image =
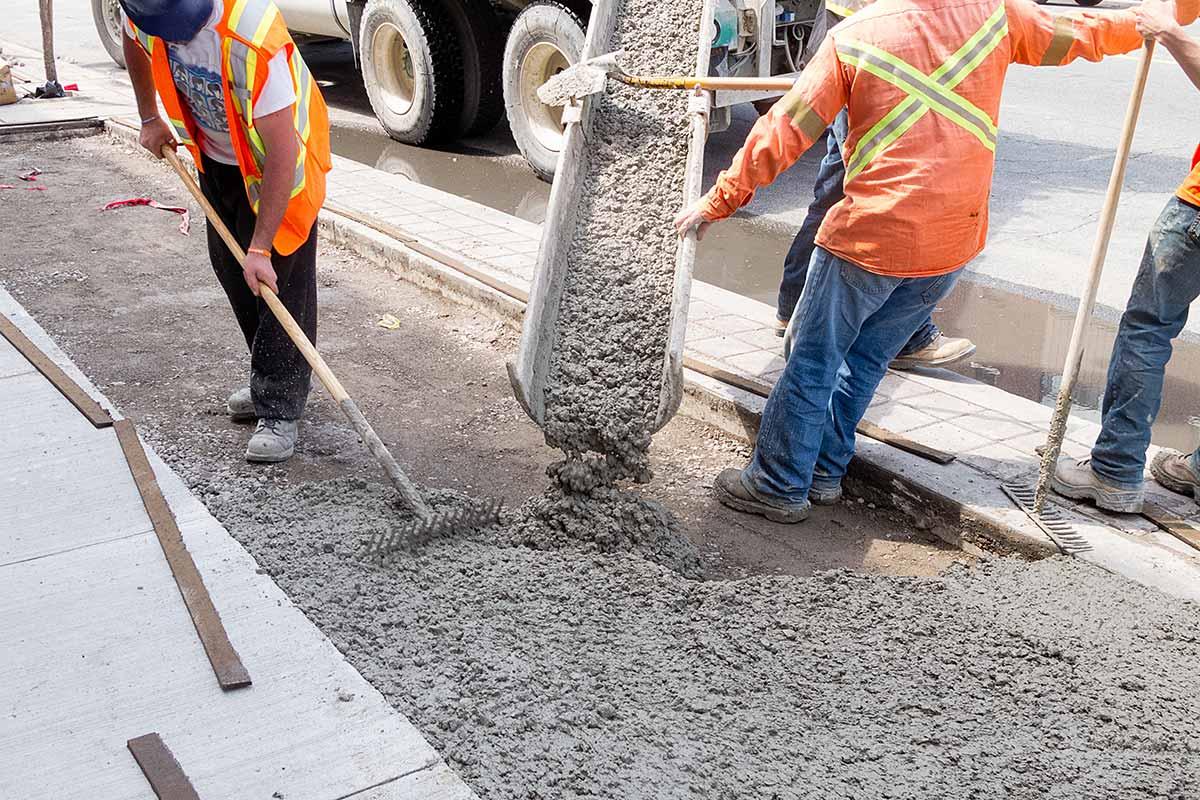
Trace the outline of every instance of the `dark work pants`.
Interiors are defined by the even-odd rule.
[[[211,263],[218,279],[227,296],[251,354],[250,386],[258,417],[293,420],[302,417],[309,390],[311,369],[264,302],[253,294],[244,279],[242,268],[210,223],[207,227],[207,239]],[[307,241],[291,255],[284,256],[274,251],[272,258],[281,300],[311,341],[316,342],[317,314],[316,264],[317,230],[315,223]],[[257,218],[248,200],[239,167],[214,162],[205,155],[199,181],[203,192],[244,249],[249,247]]]

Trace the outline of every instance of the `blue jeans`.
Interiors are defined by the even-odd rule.
[[[1173,196],[1152,228],[1127,307],[1122,317],[1112,354],[1103,404],[1102,430],[1092,451],[1092,468],[1102,479],[1125,488],[1141,487],[1152,425],[1160,409],[1165,369],[1172,353],[1172,341],[1185,328],[1191,303],[1200,297],[1200,209]],[[1200,473],[1200,448],[1192,456],[1192,466]]]
[[[819,166],[813,193],[813,202],[809,205],[805,219],[785,258],[783,276],[778,295],[777,318],[786,321],[790,319],[803,291],[814,253],[816,236],[828,211],[844,198],[843,184],[845,176],[845,166],[841,150],[848,133],[848,113],[844,108],[837,116],[827,132],[827,153]],[[902,351],[903,355],[923,349],[941,333],[931,318],[927,318]]]
[[[854,453],[855,431],[890,363],[955,284],[960,271],[929,278],[901,278],[872,274],[818,246],[815,251],[806,287],[796,312],[797,333],[793,351],[767,402],[762,419],[755,452],[743,475],[744,484],[763,499],[780,504],[803,504],[815,479],[820,489],[838,486]]]

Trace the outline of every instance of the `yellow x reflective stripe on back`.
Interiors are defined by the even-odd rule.
[[[907,131],[929,111],[939,113],[973,135],[989,150],[994,151],[997,132],[994,122],[988,114],[953,91],[1003,41],[1008,31],[1004,7],[1002,3],[974,34],[936,70],[928,76],[900,59],[873,46],[851,41],[837,41],[837,50],[843,61],[891,83],[909,95],[870,129],[859,141],[853,153],[847,155],[847,181],[861,172],[876,156]]]

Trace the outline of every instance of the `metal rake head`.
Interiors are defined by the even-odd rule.
[[[549,106],[562,106],[572,101],[578,101],[584,97],[604,91],[609,75],[619,76],[625,74],[619,63],[625,51],[613,51],[575,64],[553,76],[537,89],[538,99]]]
[[[1092,546],[1086,539],[1064,515],[1059,507],[1048,504],[1043,505],[1041,513],[1034,512],[1037,488],[1034,484],[1003,483],[1002,489],[1058,547],[1064,554],[1073,555],[1091,550]]]
[[[432,512],[427,516],[419,516],[411,522],[381,533],[368,543],[367,554],[381,559],[392,553],[403,550],[410,550],[432,540],[491,526],[498,523],[503,506],[501,501],[494,499],[485,499],[468,503],[444,507]]]

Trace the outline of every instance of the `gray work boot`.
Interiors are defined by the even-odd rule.
[[[1103,480],[1092,468],[1090,458],[1076,461],[1068,458],[1062,458],[1058,463],[1051,481],[1051,488],[1060,495],[1077,500],[1090,500],[1099,508],[1113,512],[1136,514],[1142,512],[1143,498],[1143,488],[1127,489],[1115,486]]]
[[[1158,453],[1152,461],[1150,469],[1153,477],[1163,487],[1171,491],[1191,496],[1200,504],[1200,476],[1193,466],[1191,457],[1173,450],[1163,450]]]
[[[259,419],[255,431],[249,442],[246,453],[246,460],[250,462],[269,463],[286,461],[293,455],[298,433],[298,420]]]
[[[783,505],[765,502],[749,491],[742,479],[742,469],[730,468],[722,471],[715,480],[713,490],[716,497],[721,503],[737,511],[761,515],[774,522],[789,524],[801,522],[809,516],[811,505],[807,500],[800,504]]]
[[[843,490],[840,483],[832,487],[822,487],[815,484],[810,488],[808,495],[809,500],[813,505],[830,506],[835,505],[841,501],[843,496]]]
[[[227,410],[233,422],[247,422],[254,421],[257,417],[256,410],[249,387],[244,387],[232,393],[227,400]]]
[[[950,364],[968,357],[976,351],[976,345],[967,338],[952,338],[939,333],[932,342],[925,347],[915,352],[899,356],[891,362],[890,367],[895,370],[908,370],[918,367],[932,367]]]

